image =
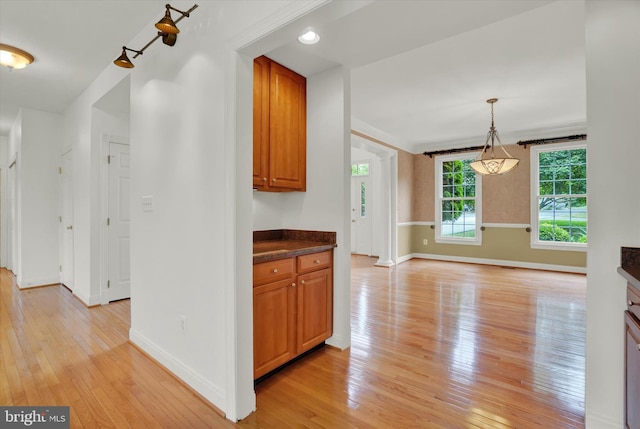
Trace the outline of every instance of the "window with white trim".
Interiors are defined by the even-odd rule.
[[[440,243],[481,244],[481,183],[481,179],[469,165],[475,158],[476,154],[465,153],[436,157],[436,194],[436,230],[435,240]]]
[[[552,248],[560,250],[581,250],[586,249],[587,237],[587,157],[586,144],[557,144],[541,146],[535,146],[531,148],[531,191],[532,199],[531,206],[532,210],[531,217],[532,230],[531,237],[531,245],[535,248]]]

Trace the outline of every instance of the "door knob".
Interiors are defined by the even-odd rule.
[[[356,221],[357,220],[352,220],[352,223],[355,223]]]
[[[71,230],[74,228],[72,227],[74,226],[70,225],[66,227],[67,230]]]

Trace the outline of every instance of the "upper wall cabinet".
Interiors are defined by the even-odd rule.
[[[280,192],[289,191],[306,191],[306,78],[263,56],[254,60],[253,130],[253,187],[260,191]]]

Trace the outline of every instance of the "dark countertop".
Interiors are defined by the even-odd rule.
[[[335,232],[288,230],[254,231],[253,252],[253,264],[262,262],[319,252],[332,249],[336,247]]]
[[[616,271],[621,275],[634,287],[640,291],[640,248],[622,247],[621,250],[621,265]]]

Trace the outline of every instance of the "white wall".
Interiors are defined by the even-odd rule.
[[[624,366],[623,315],[625,308],[626,282],[615,272],[620,263],[620,246],[640,246],[640,225],[638,221],[640,210],[640,170],[638,166],[640,159],[640,34],[640,1],[597,1],[587,0],[586,5],[586,47],[589,201],[589,247],[587,261],[587,321],[586,428],[623,428],[623,370]]]
[[[131,76],[131,249],[132,313],[130,338],[223,411],[233,420],[243,417],[255,408],[252,373],[252,314],[251,255],[251,171],[245,167],[251,164],[251,101],[251,62],[234,52],[235,36],[254,26],[261,18],[277,12],[290,2],[204,2],[190,17],[180,22],[181,33],[175,48],[156,46],[137,61]],[[154,212],[142,212],[141,196],[153,196]],[[186,332],[180,329],[180,317],[186,317]],[[236,123],[236,109],[241,109]]]
[[[287,194],[283,193],[261,192],[255,191],[253,194],[253,230],[274,230],[286,228],[282,223],[283,201]]]
[[[334,336],[326,342],[340,348],[347,348],[350,344],[350,218],[350,80],[349,73],[341,66],[307,78],[307,191],[303,193],[292,193],[283,195],[282,215],[283,227],[290,229],[300,229],[326,231],[335,231],[337,236],[337,247],[334,252]]]
[[[16,187],[17,191],[16,212],[17,263],[15,272],[19,288],[25,288],[57,283],[59,279],[59,257],[58,242],[59,225],[58,218],[59,212],[58,191],[59,187],[58,162],[58,154],[61,146],[62,126],[62,116],[57,114],[22,108],[12,128],[9,138],[9,153],[16,154]]]
[[[8,136],[0,136],[0,267],[7,267],[8,257],[8,238],[8,206],[9,202],[7,185],[8,177],[9,158],[8,151],[9,141]]]

